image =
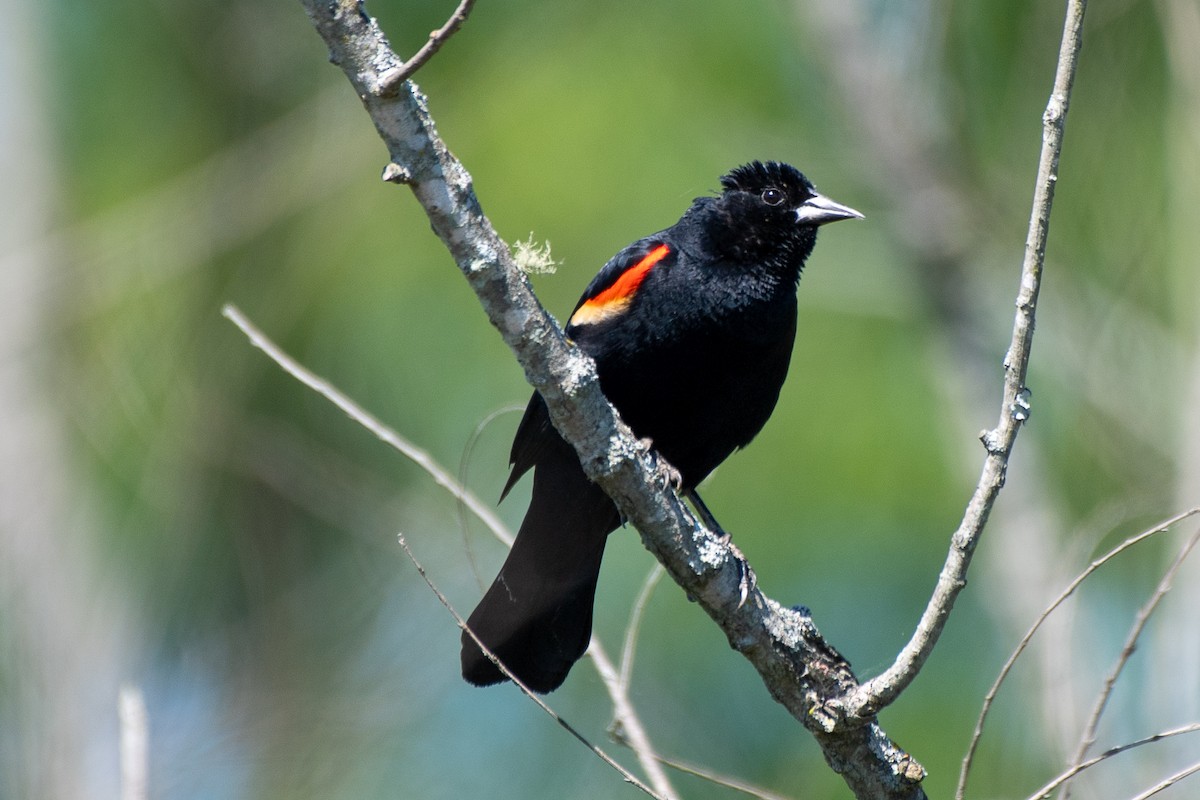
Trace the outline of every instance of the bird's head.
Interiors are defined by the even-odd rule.
[[[860,219],[864,216],[854,209],[836,202],[818,192],[804,174],[786,163],[754,161],[733,170],[721,178],[722,194],[716,199],[715,208],[723,224],[716,245],[735,260],[760,263],[785,262],[788,267],[796,266],[796,272],[811,252],[819,226],[842,219]]]

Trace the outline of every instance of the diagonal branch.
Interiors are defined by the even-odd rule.
[[[1115,747],[1097,756],[1073,765],[1029,796],[1026,800],[1046,800],[1055,790],[1063,785],[1080,773],[1101,762],[1132,749],[1164,740],[1176,736],[1200,731],[1200,723],[1195,723],[1159,733]],[[1176,776],[1176,780],[1187,775]]]
[[[459,30],[466,21],[474,5],[476,0],[461,0],[460,4],[441,28],[431,33],[428,41],[398,70],[387,73],[380,87],[381,91],[389,94],[399,90],[402,84],[411,77],[440,50],[443,45]]]
[[[1131,800],[1145,800],[1175,785],[1184,779],[1192,775],[1200,773],[1200,761],[1183,769],[1161,781],[1133,798]]]
[[[634,438],[601,393],[593,362],[567,343],[559,326],[542,308],[476,199],[469,174],[439,138],[425,99],[410,81],[395,87],[389,76],[403,64],[357,0],[302,0],[311,21],[329,48],[331,60],[345,72],[388,148],[391,161],[384,178],[409,185],[493,323],[524,369],[527,380],[544,397],[555,427],[577,448],[586,474],[604,488],[672,576],[722,628],[732,645],[756,667],[773,697],[814,734],[827,759],[859,797],[922,798],[923,768],[892,743],[869,715],[843,726],[829,709],[830,701],[853,690],[858,684],[846,661],[821,637],[807,612],[783,607],[756,590],[743,602],[738,589],[743,573],[727,544],[700,525],[674,493],[663,486],[653,455]]]

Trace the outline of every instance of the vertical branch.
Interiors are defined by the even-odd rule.
[[[1053,89],[1043,117],[1042,146],[1018,294],[1012,338],[1004,363],[1005,373],[1003,401],[997,427],[980,435],[987,452],[980,478],[959,527],[952,537],[950,550],[932,596],[911,640],[905,645],[894,664],[882,674],[860,686],[846,701],[844,712],[852,718],[868,716],[890,703],[910,684],[934,648],[957,597],[965,585],[968,567],[992,508],[1005,481],[1008,462],[1020,426],[1029,416],[1030,393],[1025,384],[1031,351],[1037,301],[1040,288],[1050,216],[1070,96],[1082,41],[1082,29],[1086,0],[1069,0]]]

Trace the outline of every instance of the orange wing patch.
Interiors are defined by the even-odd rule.
[[[585,301],[575,312],[569,320],[569,325],[585,325],[598,323],[623,312],[652,268],[669,254],[670,250],[667,244],[660,244],[635,264],[620,275],[614,283],[593,297]]]

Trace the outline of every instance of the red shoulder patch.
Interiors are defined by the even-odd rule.
[[[581,325],[592,324],[602,321],[622,312],[628,305],[651,269],[670,253],[670,248],[665,244],[660,244],[638,261],[619,275],[613,283],[602,291],[582,303],[569,320],[569,325]]]

